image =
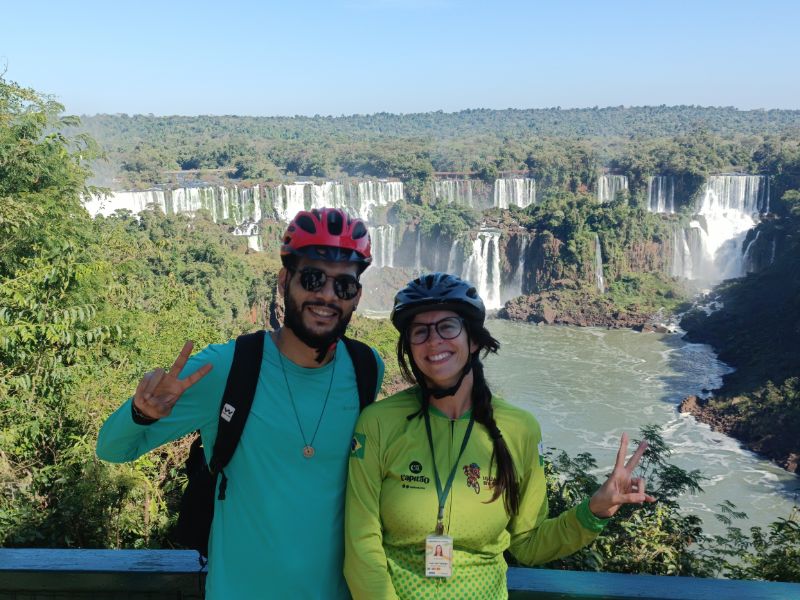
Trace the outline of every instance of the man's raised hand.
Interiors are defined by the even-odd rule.
[[[624,463],[628,447],[628,434],[623,433],[614,468],[611,474],[605,482],[590,499],[589,508],[594,515],[603,518],[609,518],[615,514],[623,504],[633,503],[638,504],[645,502],[655,502],[655,498],[645,492],[645,479],[638,477],[633,477],[633,473],[647,447],[647,441],[641,442],[628,462]]]
[[[145,374],[137,386],[133,400],[135,408],[142,414],[153,419],[160,419],[170,414],[174,405],[185,391],[208,373],[212,369],[212,364],[206,364],[182,380],[178,378],[192,351],[193,345],[192,341],[187,341],[172,366],[168,372],[159,368]]]

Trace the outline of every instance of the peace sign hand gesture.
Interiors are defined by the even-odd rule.
[[[137,386],[133,400],[136,410],[152,419],[158,419],[168,416],[171,412],[175,404],[184,392],[208,373],[212,367],[211,363],[204,365],[181,381],[178,377],[190,356],[193,345],[192,341],[187,341],[172,366],[167,373],[161,367],[145,374]]]
[[[614,468],[610,476],[591,498],[589,504],[590,511],[599,518],[609,518],[615,514],[623,504],[641,504],[645,502],[655,502],[655,497],[645,493],[645,479],[633,477],[633,473],[647,447],[647,441],[641,442],[626,465],[625,460],[628,447],[628,434],[623,433]]]

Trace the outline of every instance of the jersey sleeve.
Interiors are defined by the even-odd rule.
[[[110,415],[99,431],[96,451],[99,458],[107,461],[120,463],[134,460],[149,451],[165,443],[179,438],[197,429],[216,428],[219,406],[225,387],[233,357],[234,341],[227,344],[210,346],[189,359],[179,377],[184,378],[205,364],[212,363],[212,370],[182,394],[174,406],[171,414],[148,425],[140,425],[134,422],[131,408],[132,398],[128,399],[119,409]]]
[[[367,407],[357,422],[351,446],[345,508],[345,549],[344,574],[354,600],[381,598],[386,599],[397,598],[388,569],[387,559],[383,546],[383,539],[380,515],[380,494],[383,477],[379,421],[374,417],[376,407]]]
[[[520,509],[518,515],[513,518],[509,524],[511,539],[509,550],[522,563],[528,565],[537,565],[564,557],[591,543],[603,528],[607,521],[596,517],[588,510],[588,499],[554,518],[548,518],[548,505],[540,429],[538,423],[533,419],[533,428],[525,444],[523,461],[524,467],[520,492]]]

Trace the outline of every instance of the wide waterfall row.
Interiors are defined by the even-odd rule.
[[[600,203],[606,203],[614,200],[618,192],[624,190],[628,190],[628,180],[626,176],[622,175],[602,175],[598,177],[597,188],[597,198]]]
[[[674,184],[674,177],[670,176],[654,176],[649,178],[648,187],[648,208],[650,212],[673,214],[675,213]]]
[[[84,204],[92,215],[102,214],[107,216],[120,209],[138,213],[150,206],[158,207],[167,214],[188,213],[203,209],[208,211],[215,222],[230,220],[237,225],[247,222],[259,222],[263,215],[274,216],[286,222],[300,210],[327,206],[345,209],[352,215],[369,220],[375,207],[388,205],[403,200],[403,182],[375,181],[364,181],[356,183],[327,182],[322,184],[305,183],[285,184],[272,187],[261,187],[257,185],[250,188],[214,186],[138,192],[116,192],[106,198],[94,197]]]
[[[697,206],[696,213],[687,230],[676,231],[673,238],[672,275],[710,283],[714,283],[727,278],[740,277],[746,274],[747,268],[743,243],[748,231],[757,225],[760,214],[769,210],[769,185],[766,177],[746,175],[722,175],[709,177]]]
[[[516,179],[499,179],[495,181],[494,190],[494,207],[504,209],[508,209],[511,205],[523,208],[536,203],[536,191],[535,180],[531,178],[518,178]]]

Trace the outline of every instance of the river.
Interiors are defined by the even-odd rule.
[[[703,494],[685,496],[680,501],[682,508],[701,516],[707,533],[720,533],[724,529],[713,516],[716,505],[724,500],[731,500],[749,518],[736,524],[745,530],[754,525],[764,526],[780,517],[788,517],[800,486],[800,479],[741,447],[738,442],[676,411],[682,397],[717,387],[728,367],[719,361],[709,346],[687,343],[677,335],[643,334],[627,330],[539,326],[491,319],[487,327],[502,344],[499,355],[486,358],[486,373],[493,391],[511,402],[532,412],[540,421],[546,446],[566,451],[572,456],[588,451],[597,459],[601,474],[610,471],[622,431],[637,437],[642,424],[659,424],[666,442],[673,451],[670,461],[687,470],[699,469],[707,479],[702,484]]]

